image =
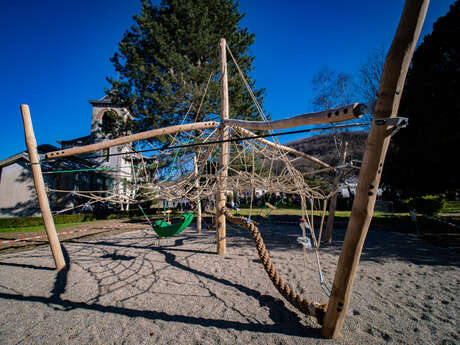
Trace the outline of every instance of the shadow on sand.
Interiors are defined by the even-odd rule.
[[[86,243],[78,242],[86,246],[97,247],[120,247],[136,249],[147,249],[162,254],[166,263],[178,269],[186,271],[197,276],[234,289],[256,300],[261,308],[266,307],[269,311],[269,316],[274,324],[265,324],[250,322],[244,322],[198,317],[187,315],[173,314],[152,310],[140,310],[118,306],[105,305],[98,303],[78,302],[62,298],[62,294],[66,291],[68,280],[68,274],[72,264],[66,248],[62,246],[63,251],[68,268],[57,272],[50,297],[36,296],[7,293],[0,293],[0,298],[19,301],[45,304],[57,310],[68,312],[75,308],[122,315],[132,317],[140,317],[151,320],[160,320],[168,322],[179,322],[190,325],[199,325],[205,327],[216,327],[220,329],[232,329],[240,331],[247,331],[261,333],[276,333],[293,336],[316,338],[320,338],[319,328],[308,327],[301,323],[300,317],[294,312],[288,309],[281,300],[268,295],[263,295],[257,291],[223,278],[218,278],[210,274],[188,266],[178,261],[173,251],[188,252],[192,255],[201,254],[216,254],[210,251],[191,250],[176,248],[188,240],[197,236],[186,236],[175,240],[173,247],[161,247],[130,245],[122,245],[108,241],[97,241]],[[116,262],[135,260],[134,256],[117,254],[116,248],[114,252],[109,252],[99,257]],[[50,268],[30,265],[2,263],[18,267],[41,269],[49,270]],[[92,300],[98,301],[99,296]]]

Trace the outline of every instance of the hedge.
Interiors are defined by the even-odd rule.
[[[131,218],[143,216],[139,209],[120,212],[101,212],[87,213],[69,214],[57,215],[53,217],[55,224],[77,223],[98,220],[120,219],[125,218]],[[36,217],[7,218],[0,218],[0,228],[10,228],[34,226],[38,226],[43,225],[42,216]],[[171,214],[170,216],[175,216],[175,214]]]
[[[415,210],[419,213],[426,215],[431,216],[441,211],[443,207],[445,207],[446,203],[445,199],[438,196],[432,195],[427,195],[408,199],[405,202],[410,210]]]

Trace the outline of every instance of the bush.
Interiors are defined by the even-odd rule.
[[[42,219],[41,217],[25,217],[21,218],[1,218],[0,221],[0,227],[3,228],[11,228],[27,226],[36,226],[41,225],[43,224]]]
[[[438,196],[430,195],[425,196],[412,198],[406,200],[406,203],[409,209],[415,209],[419,213],[426,215],[431,216],[441,211],[442,208],[445,207],[446,202],[445,199]]]
[[[410,211],[411,209],[408,203],[408,200],[405,200],[397,198],[397,199],[392,200],[393,202],[393,211],[397,213],[405,213]]]
[[[59,224],[78,223],[99,220],[111,219],[130,218],[138,216],[142,216],[139,210],[132,210],[134,211],[114,212],[115,213],[107,212],[84,213],[72,214],[64,214],[52,216],[55,224]],[[7,218],[0,218],[0,228],[12,228],[21,227],[38,226],[43,225],[42,216],[36,217]]]
[[[43,225],[42,217],[33,217],[11,218],[0,218],[0,228],[12,228],[21,227],[38,226]],[[90,213],[82,213],[78,214],[58,215],[53,217],[55,224],[59,224],[76,223],[90,221],[96,219],[95,215]]]

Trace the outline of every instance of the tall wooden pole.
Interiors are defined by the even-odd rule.
[[[341,253],[339,259],[327,311],[321,333],[325,338],[334,338],[338,337],[348,308],[355,276],[365,238],[372,218],[377,192],[390,139],[391,126],[375,125],[375,119],[383,119],[397,116],[402,92],[406,76],[410,63],[424,20],[428,6],[429,0],[407,0],[393,41],[386,58],[379,87],[377,102],[375,107],[374,118],[367,141],[362,166],[359,177],[357,191]]]
[[[325,234],[323,243],[329,244],[332,240],[332,234],[333,226],[335,215],[337,203],[338,193],[335,193],[332,197],[330,202],[327,222]],[[336,175],[334,179],[333,184],[332,191],[336,190],[340,182],[341,177],[343,173],[342,169],[336,171]],[[346,159],[347,149],[348,143],[349,142],[345,141],[342,149],[342,153],[339,164],[344,164]]]
[[[225,255],[226,251],[226,219],[222,210],[226,205],[226,195],[228,171],[229,153],[229,143],[224,141],[221,145],[221,150],[219,176],[219,186],[216,198],[216,217],[217,239],[217,253],[220,255]],[[222,124],[224,120],[229,118],[229,108],[228,85],[226,49],[226,40],[222,38],[219,43],[220,59],[221,91],[221,115]],[[229,136],[228,127],[223,125],[222,136],[222,140],[228,140]]]
[[[202,227],[202,217],[201,200],[199,199],[196,206],[197,210],[196,227],[196,231],[197,233],[201,233]],[[194,159],[194,169],[196,177],[195,184],[195,186],[198,190],[200,186],[200,180],[199,182],[198,171],[199,173],[197,158],[195,154]]]
[[[51,250],[55,263],[56,269],[59,271],[66,268],[66,266],[60,243],[58,238],[50,208],[48,198],[46,193],[44,181],[41,169],[36,140],[31,119],[29,107],[28,105],[21,105],[21,111],[23,120],[26,145],[28,150],[32,173],[33,178],[39,205],[47,235]]]

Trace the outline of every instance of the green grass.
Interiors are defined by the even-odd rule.
[[[295,209],[281,208],[269,211],[267,208],[253,208],[252,213],[253,216],[258,215],[284,215],[301,216],[301,209]],[[373,216],[374,220],[389,221],[389,222],[402,220],[403,219],[409,219],[409,213],[395,213],[375,212]],[[0,233],[12,233],[35,232],[44,231],[44,225],[38,225],[36,226],[18,227],[10,228],[0,227]],[[442,213],[460,213],[460,201],[448,201],[446,206],[442,211]],[[94,222],[98,220],[90,220],[92,221],[80,222],[75,222],[63,224],[56,224],[56,228],[57,230],[78,225]],[[340,218],[347,219],[350,217],[351,211],[336,211],[335,217],[339,220]],[[237,215],[245,216],[249,216],[250,210],[247,208],[241,208]],[[321,211],[314,211],[315,216],[321,216]],[[135,218],[143,218],[141,217],[132,217]],[[329,214],[326,211],[326,216]]]
[[[301,216],[301,209],[280,209],[272,210],[268,213],[267,208],[253,208],[252,215],[266,215],[267,213],[270,215],[290,215]],[[378,212],[374,212],[374,218],[393,218],[408,217],[410,213],[394,213]],[[349,218],[352,211],[336,211],[335,217],[342,218]],[[238,214],[244,216],[249,216],[250,210],[246,208],[243,208],[239,210]],[[321,211],[314,211],[315,216],[321,216]],[[326,210],[326,216],[329,214]]]
[[[20,227],[12,228],[0,228],[0,233],[14,233],[31,232],[35,232],[44,231],[45,229],[43,225],[39,225],[37,226]],[[89,222],[81,222],[73,223],[61,224],[57,224],[55,225],[57,230],[82,224],[90,223],[93,222],[93,221]]]

